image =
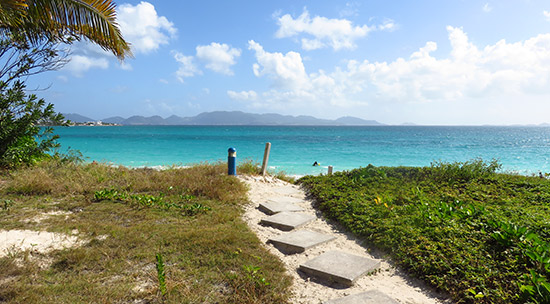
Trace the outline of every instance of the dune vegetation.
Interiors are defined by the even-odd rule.
[[[245,185],[227,173],[224,164],[200,164],[187,169],[173,168],[161,171],[149,169],[132,169],[95,164],[79,164],[50,160],[8,171],[0,171],[0,226],[3,230],[46,231],[79,238],[80,242],[77,246],[44,252],[10,248],[6,255],[0,255],[0,302],[5,303],[266,303],[285,303],[289,295],[290,278],[284,274],[283,266],[278,259],[267,252],[255,235],[241,219],[242,205],[247,202]],[[243,173],[255,166],[246,165],[238,170]]]
[[[383,250],[412,275],[422,279],[439,290],[446,292],[458,303],[550,303],[550,285],[548,281],[550,270],[550,181],[545,178],[496,173],[500,166],[496,161],[473,160],[462,163],[435,163],[428,167],[378,167],[372,166],[326,176],[307,176],[297,181],[304,186],[326,216],[336,221],[371,244]]]

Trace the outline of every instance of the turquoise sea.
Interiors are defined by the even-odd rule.
[[[71,148],[80,151],[88,162],[95,161],[134,167],[150,166],[150,167],[175,165],[184,166],[202,162],[227,161],[227,148],[234,147],[237,151],[237,161],[251,160],[261,163],[266,142],[272,142],[269,169],[295,175],[326,173],[328,165],[332,165],[335,171],[352,169],[372,164],[376,166],[427,166],[433,161],[464,161],[479,157],[485,160],[498,159],[503,166],[503,170],[526,174],[550,171],[550,127],[472,127],[398,126],[354,127],[264,126],[123,126],[83,127],[57,127],[55,133],[60,135],[61,151]],[[311,166],[316,161],[320,163],[320,167]]]

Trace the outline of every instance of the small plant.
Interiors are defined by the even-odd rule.
[[[243,268],[246,274],[247,278],[255,283],[256,287],[264,287],[270,285],[270,284],[262,274],[261,272],[261,268],[258,266],[249,265],[245,265]]]
[[[13,201],[8,199],[4,199],[2,203],[1,205],[0,203],[0,208],[3,210],[8,211],[11,206],[15,204],[14,203]]]
[[[165,276],[165,272],[164,267],[165,267],[162,255],[158,252],[156,255],[156,264],[157,276],[159,284],[159,289],[163,297],[165,296],[167,292]]]
[[[195,203],[191,205],[186,205],[183,207],[184,213],[191,216],[194,215],[201,213],[204,213],[211,210],[211,208],[207,206],[203,205],[199,203]]]
[[[107,200],[112,200],[116,201],[117,200],[121,201],[127,199],[128,196],[124,193],[120,193],[118,190],[114,189],[103,189],[105,190],[100,190],[95,192],[94,194],[94,198],[96,201]]]

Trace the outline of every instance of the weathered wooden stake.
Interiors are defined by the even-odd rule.
[[[268,163],[270,150],[271,144],[270,142],[267,142],[265,148],[263,160],[261,171],[262,176],[265,176]]]
[[[329,164],[328,169],[328,174],[329,176],[332,175],[333,171],[333,166],[330,166]]]

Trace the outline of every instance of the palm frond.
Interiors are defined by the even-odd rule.
[[[25,14],[25,10],[26,10],[28,6],[25,0],[2,0],[0,3],[0,28],[4,28],[13,25],[19,25],[23,22],[23,18]]]
[[[30,40],[38,40],[45,36],[52,40],[61,40],[71,37],[77,39],[83,37],[99,45],[104,49],[110,51],[120,59],[131,56],[130,46],[124,39],[116,22],[116,6],[112,0],[23,0],[27,5],[25,19],[23,25],[20,27]]]

